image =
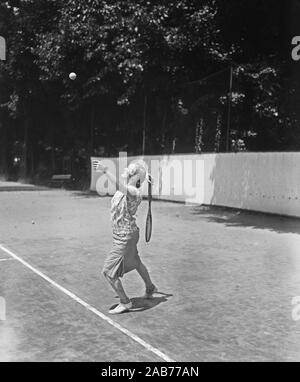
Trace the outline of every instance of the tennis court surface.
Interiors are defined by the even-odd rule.
[[[0,322],[0,361],[239,361],[300,361],[300,322],[292,319],[292,298],[300,295],[300,220],[251,213],[196,207],[164,202],[153,202],[153,235],[150,243],[146,244],[144,238],[144,226],[147,210],[146,201],[139,212],[138,221],[141,228],[139,251],[161,293],[150,301],[142,299],[143,284],[134,271],[124,277],[124,285],[134,304],[134,311],[116,316],[109,316],[106,311],[118,301],[100,273],[104,258],[111,245],[109,214],[110,199],[76,192],[56,190],[10,190],[0,192],[0,294],[6,301],[6,319]]]

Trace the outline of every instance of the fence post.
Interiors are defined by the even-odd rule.
[[[233,68],[231,64],[230,71],[229,89],[228,98],[228,107],[227,124],[226,143],[226,152],[229,152],[229,145],[230,133],[231,115],[231,111],[232,95],[232,91],[233,73]]]
[[[6,60],[6,41],[4,37],[0,36],[0,60]]]

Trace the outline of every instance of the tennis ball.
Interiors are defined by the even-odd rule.
[[[72,80],[75,80],[77,76],[76,73],[72,72],[69,74],[69,78]]]

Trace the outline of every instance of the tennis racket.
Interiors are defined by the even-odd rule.
[[[146,220],[145,237],[145,241],[148,242],[150,241],[152,232],[152,214],[151,210],[152,192],[152,179],[150,175],[148,175],[148,211]]]

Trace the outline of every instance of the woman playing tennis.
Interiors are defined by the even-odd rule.
[[[108,171],[106,167],[99,163],[96,170],[103,172],[108,178],[112,182],[116,185],[119,190],[115,193],[111,201],[111,217],[113,237],[113,245],[111,250],[105,260],[103,271],[104,275],[109,283],[120,298],[120,302],[116,307],[109,310],[109,314],[119,314],[132,309],[132,303],[123,288],[120,278],[125,274],[135,269],[144,281],[146,290],[144,297],[150,299],[157,290],[156,286],[152,282],[147,269],[140,259],[137,248],[137,244],[139,239],[139,229],[136,223],[135,215],[142,200],[140,189],[142,183],[146,180],[147,174],[145,167],[141,163],[137,162],[129,165],[122,176],[125,180],[124,184],[119,183],[115,176]]]

